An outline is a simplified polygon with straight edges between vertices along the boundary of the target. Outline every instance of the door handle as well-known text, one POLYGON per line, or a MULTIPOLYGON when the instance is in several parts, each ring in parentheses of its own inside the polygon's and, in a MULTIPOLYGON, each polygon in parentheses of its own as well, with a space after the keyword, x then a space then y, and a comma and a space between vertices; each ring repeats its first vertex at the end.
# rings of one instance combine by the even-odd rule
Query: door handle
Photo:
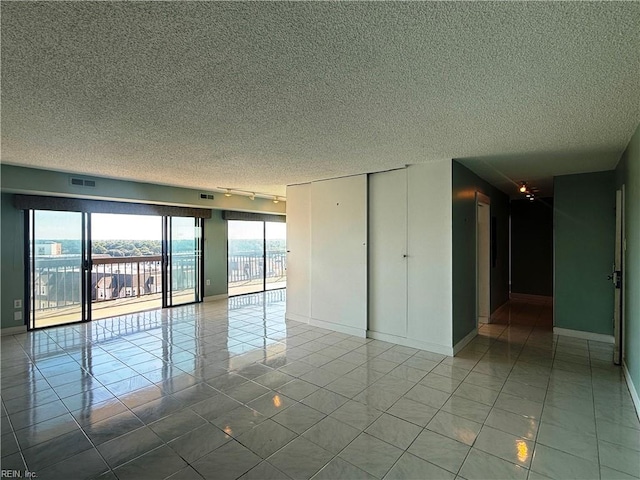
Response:
POLYGON ((613 274, 608 275, 608 279, 613 281, 615 288, 619 289, 621 288, 622 280, 622 271, 620 270, 615 270, 611 273, 613 274))

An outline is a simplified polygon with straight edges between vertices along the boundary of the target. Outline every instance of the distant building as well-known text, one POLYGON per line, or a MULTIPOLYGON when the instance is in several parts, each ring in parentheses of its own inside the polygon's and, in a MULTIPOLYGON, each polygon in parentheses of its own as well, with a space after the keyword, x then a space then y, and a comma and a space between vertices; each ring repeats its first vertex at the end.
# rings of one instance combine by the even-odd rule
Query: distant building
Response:
POLYGON ((50 241, 40 241, 35 244, 35 250, 37 256, 48 255, 62 255, 62 244, 58 242, 50 241))

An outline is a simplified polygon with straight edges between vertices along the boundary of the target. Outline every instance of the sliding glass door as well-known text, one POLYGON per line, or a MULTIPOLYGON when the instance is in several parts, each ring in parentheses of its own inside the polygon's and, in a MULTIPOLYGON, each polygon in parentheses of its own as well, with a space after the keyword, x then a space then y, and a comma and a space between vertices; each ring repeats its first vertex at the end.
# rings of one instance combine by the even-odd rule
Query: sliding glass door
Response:
POLYGON ((202 294, 202 222, 200 218, 182 217, 169 217, 166 221, 168 229, 167 241, 168 261, 168 284, 170 288, 166 304, 173 306, 200 301, 202 294))
POLYGON ((162 307, 162 217, 153 215, 111 214, 93 213, 91 219, 91 319, 100 319, 127 313, 162 307))
POLYGON ((228 296, 259 292, 286 287, 286 224, 279 222, 228 220, 228 296))
POLYGON ((87 319, 83 291, 86 286, 86 252, 85 247, 87 215, 77 212, 37 211, 30 211, 28 216, 31 235, 28 244, 30 260, 29 265, 29 277, 31 294, 29 300, 29 328, 37 328, 74 322, 87 319))
POLYGON ((235 295, 260 292, 264 290, 264 239, 263 222, 231 220, 228 223, 228 292, 230 296, 235 295))
POLYGON ((276 222, 264 222, 265 230, 265 244, 266 248, 265 257, 266 268, 265 277, 265 290, 277 289, 286 287, 286 223, 276 222))
POLYGON ((105 318, 157 308, 200 302, 202 298, 202 276, 203 266, 202 243, 203 222, 201 218, 170 216, 74 212, 49 210, 27 210, 28 239, 26 243, 26 260, 29 267, 28 286, 29 295, 28 312, 28 327, 32 329, 105 318))

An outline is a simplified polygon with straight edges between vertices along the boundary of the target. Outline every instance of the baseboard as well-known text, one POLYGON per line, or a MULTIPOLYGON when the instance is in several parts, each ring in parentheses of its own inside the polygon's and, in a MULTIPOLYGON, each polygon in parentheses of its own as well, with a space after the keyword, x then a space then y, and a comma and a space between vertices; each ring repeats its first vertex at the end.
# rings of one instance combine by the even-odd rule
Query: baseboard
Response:
POLYGON ((306 324, 309 324, 310 317, 302 315, 286 312, 285 313, 285 319, 294 321, 306 324))
POLYGON ((229 298, 227 294, 219 294, 217 295, 205 296, 203 300, 205 302, 210 302, 214 301, 225 300, 229 298))
POLYGON ((476 328, 475 328, 461 340, 456 344, 454 345, 453 350, 453 356, 454 356, 461 350, 471 341, 476 337, 478 332, 476 328))
POLYGON ((561 328, 557 327, 553 327, 553 333, 555 334, 577 338, 607 343, 614 344, 614 336, 589 332, 561 328))
POLYGON ((511 292, 509 298, 512 300, 518 300, 530 303, 553 306, 553 296, 547 296, 530 294, 518 293, 511 292))
POLYGON ((485 324, 489 323, 489 317, 487 316, 479 316, 478 319, 478 323, 485 324))
POLYGON ((491 318, 500 313, 503 309, 507 309, 510 307, 509 300, 507 300, 501 305, 492 312, 489 318, 491 319, 491 318))
POLYGON ((27 328, 26 324, 21 326, 2 328, 0 331, 0 336, 11 335, 21 334, 27 332, 27 328))
POLYGON ((623 361, 623 369, 628 388, 630 392, 637 416, 640 418, 640 398, 637 390, 632 380, 627 367, 626 362, 623 361))
POLYGON ((313 326, 319 327, 338 332, 363 338, 366 338, 366 330, 353 327, 330 322, 324 321, 318 319, 310 318, 308 323, 313 326))
POLYGON ((401 337, 368 330, 367 329, 366 336, 370 338, 409 347, 449 356, 453 356, 453 350, 451 347, 419 341, 411 338, 401 337))

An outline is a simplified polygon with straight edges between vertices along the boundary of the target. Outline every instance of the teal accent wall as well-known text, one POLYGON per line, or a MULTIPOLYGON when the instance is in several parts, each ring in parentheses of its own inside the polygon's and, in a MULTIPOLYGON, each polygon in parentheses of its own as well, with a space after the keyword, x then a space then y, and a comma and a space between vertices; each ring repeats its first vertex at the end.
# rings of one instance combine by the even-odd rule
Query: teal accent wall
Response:
POLYGON ((554 219, 555 229, 554 252, 555 261, 554 290, 554 326, 562 328, 608 335, 613 335, 613 319, 614 291, 611 281, 606 277, 611 273, 614 256, 615 232, 615 171, 592 173, 554 177, 554 219))
POLYGON ((452 199, 453 309, 453 346, 475 329, 477 324, 476 303, 476 211, 475 192, 478 191, 491 198, 491 217, 496 217, 497 233, 495 240, 497 244, 496 265, 491 267, 491 311, 493 312, 507 301, 509 297, 508 281, 509 277, 509 200, 508 196, 485 181, 457 161, 452 162, 452 199))
POLYGON ((625 235, 626 239, 625 266, 625 305, 624 320, 625 324, 624 353, 624 361, 627 367, 636 391, 640 393, 640 126, 639 124, 616 169, 618 187, 625 184, 625 235))
POLYGON ((286 202, 275 204, 270 199, 258 198, 251 201, 249 197, 237 195, 226 197, 221 193, 213 193, 214 200, 201 199, 200 194, 209 192, 200 190, 99 177, 95 177, 82 174, 69 173, 21 167, 3 164, 1 168, 1 184, 3 192, 80 197, 96 199, 177 205, 203 208, 235 210, 260 213, 286 214, 286 202), (72 186, 69 181, 72 176, 95 181, 95 188, 72 186))
POLYGON ((511 200, 511 292, 515 293, 546 296, 552 297, 553 293, 553 198, 541 198, 534 201, 526 200, 511 200))
POLYGON ((205 297, 226 294, 228 293, 227 276, 228 263, 227 262, 227 223, 222 217, 222 211, 214 210, 210 219, 205 219, 204 224, 204 251, 205 265, 204 269, 205 281, 204 293, 205 297), (206 285, 206 279, 211 280, 211 285, 206 285))
POLYGON ((1 204, 1 214, 0 218, 1 226, 1 242, 0 246, 1 256, 0 301, 1 306, 0 313, 0 328, 17 327, 25 325, 24 316, 24 263, 23 256, 24 234, 23 212, 13 207, 12 195, 3 193, 0 198, 1 204), (23 302, 23 307, 15 310, 13 301, 17 299, 23 302), (14 312, 22 312, 23 320, 14 320, 14 312))
POLYGON ((22 313, 24 318, 24 267, 23 255, 24 247, 23 212, 13 207, 13 193, 80 197, 109 200, 177 205, 212 209, 212 218, 204 221, 205 236, 204 251, 205 297, 227 293, 227 223, 222 218, 222 210, 236 210, 260 213, 285 214, 286 202, 275 204, 270 200, 258 198, 252 201, 247 197, 238 196, 226 197, 222 194, 214 193, 214 201, 200 199, 200 190, 120 180, 13 166, 2 164, 1 169, 2 195, 1 200, 1 239, 2 271, 0 289, 1 319, 0 326, 4 328, 25 325, 25 320, 14 321, 13 300, 20 299, 23 303, 22 313), (69 185, 71 175, 96 180, 96 187, 91 189, 69 185), (206 286, 207 278, 212 282, 206 286))

